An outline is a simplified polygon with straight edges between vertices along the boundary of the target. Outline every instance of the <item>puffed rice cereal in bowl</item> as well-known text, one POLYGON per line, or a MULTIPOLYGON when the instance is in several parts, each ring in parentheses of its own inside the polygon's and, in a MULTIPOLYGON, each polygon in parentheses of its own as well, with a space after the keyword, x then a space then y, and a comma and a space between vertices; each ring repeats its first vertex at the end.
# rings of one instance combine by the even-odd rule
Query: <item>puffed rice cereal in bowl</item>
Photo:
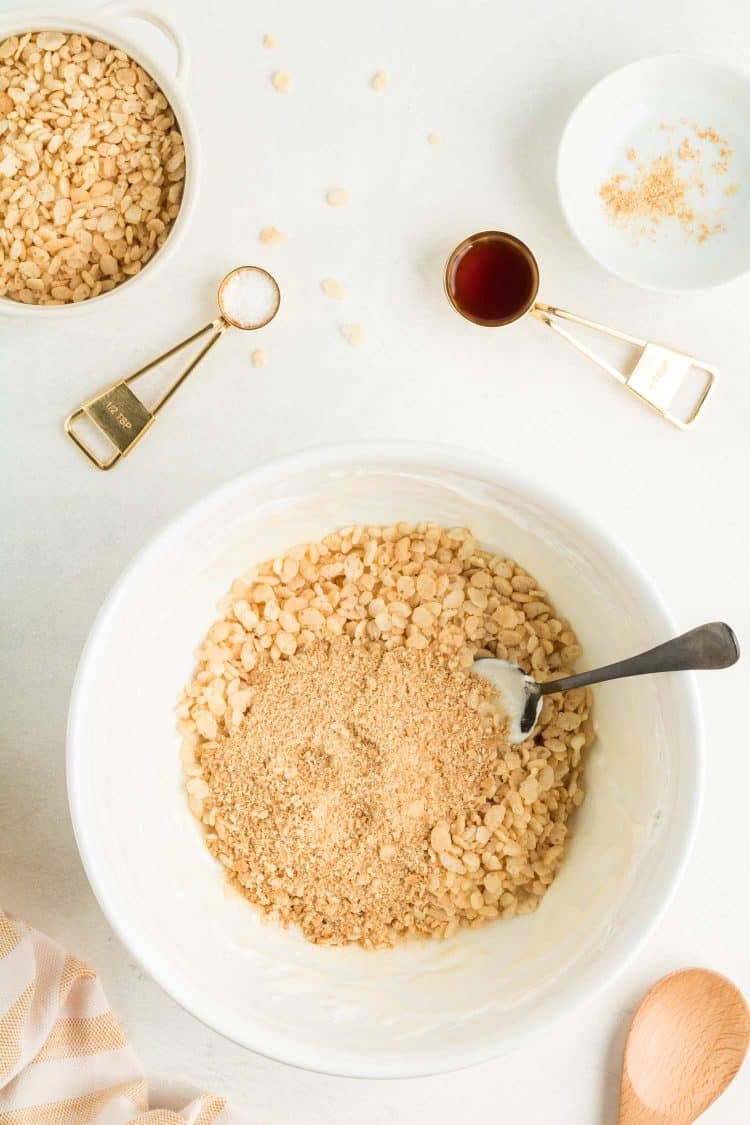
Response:
POLYGON ((80 303, 105 294, 140 273, 168 238, 181 207, 186 174, 184 135, 172 105, 149 72, 120 47, 77 31, 42 30, 10 35, 0 41, 0 297, 32 306, 56 306, 80 303))
POLYGON ((476 657, 507 658, 542 680, 569 673, 582 651, 574 632, 530 574, 515 561, 483 550, 469 529, 405 524, 349 527, 270 559, 235 581, 198 653, 198 665, 178 704, 188 805, 203 826, 206 844, 236 889, 273 921, 297 925, 311 942, 384 947, 410 935, 448 937, 460 927, 535 911, 561 867, 570 831, 568 820, 583 798, 584 750, 594 739, 590 688, 546 697, 537 730, 521 745, 510 745, 485 681, 471 672, 476 657))

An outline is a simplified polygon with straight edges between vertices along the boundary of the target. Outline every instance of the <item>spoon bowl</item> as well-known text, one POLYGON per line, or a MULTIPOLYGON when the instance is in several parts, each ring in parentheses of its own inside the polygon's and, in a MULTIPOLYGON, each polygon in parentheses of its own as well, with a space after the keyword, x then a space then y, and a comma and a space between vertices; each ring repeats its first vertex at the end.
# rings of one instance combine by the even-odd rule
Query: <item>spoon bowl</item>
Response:
POLYGON ((710 970, 695 968, 672 973, 656 984, 643 1000, 634 1017, 625 1046, 619 1125, 685 1125, 696 1120, 724 1091, 738 1072, 747 1051, 750 1038, 750 1012, 742 995, 733 983, 721 975, 710 970))

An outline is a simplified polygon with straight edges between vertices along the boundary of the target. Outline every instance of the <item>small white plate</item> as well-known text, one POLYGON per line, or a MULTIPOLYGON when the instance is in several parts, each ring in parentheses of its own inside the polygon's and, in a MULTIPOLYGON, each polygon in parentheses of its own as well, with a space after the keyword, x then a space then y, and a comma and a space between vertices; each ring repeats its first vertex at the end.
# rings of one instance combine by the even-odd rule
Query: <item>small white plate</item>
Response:
POLYGON ((703 289, 729 281, 750 268, 750 77, 721 62, 687 53, 646 58, 613 72, 593 87, 577 106, 565 127, 558 154, 557 177, 562 209, 573 232, 592 257, 611 272, 635 284, 652 289, 675 291, 703 289), (623 186, 628 187, 641 170, 648 171, 655 158, 672 154, 676 175, 689 183, 684 201, 695 217, 689 223, 670 216, 655 225, 642 217, 613 220, 599 193, 602 186, 614 176, 624 174, 623 186), (686 138, 697 158, 682 147, 686 138))

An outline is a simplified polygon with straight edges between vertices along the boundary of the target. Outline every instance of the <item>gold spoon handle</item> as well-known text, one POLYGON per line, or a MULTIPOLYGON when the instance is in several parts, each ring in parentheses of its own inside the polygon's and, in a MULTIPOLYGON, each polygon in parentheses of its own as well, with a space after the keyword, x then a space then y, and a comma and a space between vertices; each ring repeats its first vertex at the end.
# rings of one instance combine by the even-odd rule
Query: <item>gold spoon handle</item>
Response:
POLYGON ((171 347, 128 376, 110 385, 69 415, 64 424, 65 431, 75 444, 98 469, 107 470, 113 467, 122 457, 126 456, 151 426, 157 414, 179 388, 230 325, 220 316, 171 347), (178 374, 173 382, 151 407, 146 406, 130 387, 135 381, 209 332, 213 332, 207 342, 178 374), (75 426, 84 415, 100 431, 114 449, 113 455, 105 461, 86 443, 75 426))
POLYGON ((661 416, 679 429, 688 429, 696 422, 718 379, 716 368, 674 349, 617 330, 538 300, 531 309, 531 313, 661 416), (561 325, 566 321, 623 341, 641 350, 630 373, 626 374, 579 340, 561 325), (682 418, 673 413, 671 408, 692 368, 706 376, 697 399, 687 417, 682 418))

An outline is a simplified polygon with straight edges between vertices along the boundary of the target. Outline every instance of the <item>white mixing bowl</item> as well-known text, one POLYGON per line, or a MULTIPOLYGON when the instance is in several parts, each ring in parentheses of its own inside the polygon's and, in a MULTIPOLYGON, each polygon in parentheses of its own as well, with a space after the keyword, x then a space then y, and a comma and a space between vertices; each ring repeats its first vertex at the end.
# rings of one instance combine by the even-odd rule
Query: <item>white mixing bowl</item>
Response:
POLYGON ((703 741, 694 678, 683 674, 628 681, 596 688, 597 744, 588 757, 585 801, 561 872, 537 914, 458 933, 446 942, 415 942, 387 952, 313 946, 296 933, 260 921, 250 904, 226 891, 222 870, 207 852, 184 796, 173 702, 192 671, 194 650, 214 617, 217 599, 248 565, 347 523, 431 520, 449 526, 468 524, 485 545, 515 557, 534 574, 578 631, 590 666, 630 654, 670 636, 675 626, 653 586, 623 548, 553 494, 528 484, 523 475, 483 457, 443 447, 399 442, 335 446, 294 455, 248 473, 190 508, 144 549, 121 577, 98 616, 81 660, 72 696, 68 736, 68 782, 72 816, 83 862, 101 908, 130 951, 171 996, 207 1024, 254 1050, 298 1066, 349 1076, 412 1076, 457 1068, 496 1056, 605 986, 642 943, 670 898, 686 859, 700 804, 703 741))

